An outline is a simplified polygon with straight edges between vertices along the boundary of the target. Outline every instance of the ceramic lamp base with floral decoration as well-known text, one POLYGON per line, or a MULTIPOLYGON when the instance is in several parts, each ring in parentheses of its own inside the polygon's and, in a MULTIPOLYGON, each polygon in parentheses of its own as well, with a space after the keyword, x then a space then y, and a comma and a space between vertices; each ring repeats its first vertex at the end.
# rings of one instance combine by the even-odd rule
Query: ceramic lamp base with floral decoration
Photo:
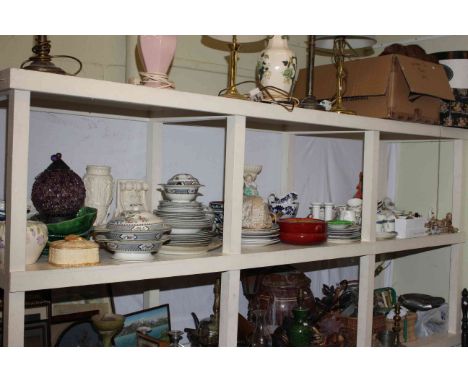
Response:
POLYGON ((263 92, 265 99, 284 100, 288 99, 296 76, 297 64, 297 60, 296 56, 292 50, 288 48, 287 38, 284 36, 275 35, 270 40, 266 49, 261 54, 257 64, 256 73, 257 81, 261 87, 266 88, 263 92))

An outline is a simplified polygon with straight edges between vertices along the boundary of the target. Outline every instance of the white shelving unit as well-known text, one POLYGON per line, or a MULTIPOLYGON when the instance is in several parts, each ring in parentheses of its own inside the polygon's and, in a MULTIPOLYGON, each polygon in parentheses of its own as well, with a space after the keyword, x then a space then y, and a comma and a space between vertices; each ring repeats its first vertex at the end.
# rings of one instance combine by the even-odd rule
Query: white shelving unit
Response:
MULTIPOLYGON (((299 109, 289 112, 277 106, 182 92, 14 69, 0 71, 0 99, 8 109, 6 181, 7 221, 5 262, 0 271, 0 287, 4 289, 4 346, 23 346, 25 292, 32 290, 110 283, 207 273, 220 272, 222 281, 219 346, 235 346, 237 338, 237 322, 239 303, 240 270, 284 264, 294 264, 341 258, 359 257, 360 273, 358 332, 357 345, 371 346, 372 298, 376 254, 398 252, 447 246, 451 247, 449 334, 437 339, 437 344, 447 345, 456 343, 460 319, 459 299, 461 278, 462 244, 466 239, 462 230, 458 233, 399 240, 375 241, 375 209, 377 197, 380 140, 454 140, 453 223, 461 228, 463 140, 468 139, 467 131, 437 126, 337 114, 299 109), (57 268, 42 260, 32 265, 25 266, 25 243, 28 164, 29 122, 31 108, 65 113, 70 112, 96 116, 118 116, 143 118, 149 122, 147 180, 152 188, 151 203, 155 207, 159 196, 155 185, 160 182, 161 164, 158 147, 161 141, 161 129, 164 124, 181 124, 219 126, 226 128, 224 198, 225 202, 223 247, 205 256, 191 259, 158 260, 148 263, 114 263, 106 252, 101 253, 101 263, 96 266, 77 268, 57 268), (282 186, 285 190, 293 182, 291 169, 292 135, 326 135, 332 137, 348 137, 352 134, 364 139, 364 188, 362 242, 350 244, 327 244, 309 247, 280 244, 268 247, 243 249, 241 243, 242 194, 246 128, 282 132, 284 137, 282 186)), ((157 303, 157 294, 147 294, 147 302, 157 303)))

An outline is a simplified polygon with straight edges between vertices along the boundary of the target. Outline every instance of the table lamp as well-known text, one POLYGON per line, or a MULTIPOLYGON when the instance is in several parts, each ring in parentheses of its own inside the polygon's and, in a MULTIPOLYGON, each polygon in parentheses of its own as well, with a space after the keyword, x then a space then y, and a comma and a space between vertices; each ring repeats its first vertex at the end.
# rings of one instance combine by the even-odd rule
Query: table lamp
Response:
POLYGON ((315 63, 315 46, 316 36, 308 36, 308 56, 307 89, 307 96, 300 101, 299 107, 307 109, 324 110, 324 107, 319 104, 313 94, 314 69, 315 63))
POLYGON ((331 111, 334 112, 346 114, 354 114, 356 113, 344 107, 342 98, 346 90, 346 75, 344 67, 344 63, 345 57, 355 56, 359 55, 356 50, 372 47, 377 41, 371 36, 348 36, 342 35, 340 36, 321 36, 316 38, 316 47, 318 48, 332 53, 336 68, 336 96, 331 111))
POLYGON ((242 45, 248 44, 257 43, 257 44, 263 40, 265 40, 266 36, 240 35, 215 35, 209 37, 215 40, 227 43, 230 53, 229 63, 228 80, 228 85, 226 89, 219 95, 230 98, 241 99, 247 99, 247 97, 239 93, 236 85, 237 65, 237 61, 239 57, 239 50, 242 45))
POLYGON ((22 69, 51 73, 67 75, 66 71, 59 67, 55 65, 52 61, 53 58, 67 58, 75 60, 78 63, 79 67, 77 71, 71 75, 76 75, 80 72, 82 68, 82 64, 80 60, 72 56, 66 55, 56 55, 52 56, 49 54, 51 49, 51 44, 46 35, 35 35, 34 38, 35 43, 32 49, 34 55, 27 60, 22 63, 20 67, 22 69), (31 63, 30 64, 26 66, 27 63, 31 63))

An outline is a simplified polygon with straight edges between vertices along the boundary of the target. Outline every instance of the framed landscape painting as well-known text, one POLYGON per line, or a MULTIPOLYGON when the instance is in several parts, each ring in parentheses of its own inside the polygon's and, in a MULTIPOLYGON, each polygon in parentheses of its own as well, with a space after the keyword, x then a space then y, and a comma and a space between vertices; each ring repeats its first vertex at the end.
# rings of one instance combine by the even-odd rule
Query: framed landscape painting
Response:
POLYGON ((160 305, 160 306, 143 310, 125 315, 125 319, 124 326, 121 332, 114 337, 114 342, 115 346, 124 347, 137 347, 137 331, 153 338, 167 340, 167 332, 171 330, 170 319, 169 304, 160 305))

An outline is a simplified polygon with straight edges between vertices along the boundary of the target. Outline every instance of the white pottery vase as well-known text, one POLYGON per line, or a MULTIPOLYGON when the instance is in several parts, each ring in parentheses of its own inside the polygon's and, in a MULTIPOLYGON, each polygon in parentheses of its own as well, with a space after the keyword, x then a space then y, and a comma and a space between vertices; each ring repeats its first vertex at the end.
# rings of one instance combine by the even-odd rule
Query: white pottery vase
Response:
POLYGON ((83 178, 86 192, 85 206, 92 207, 97 209, 97 215, 94 224, 95 226, 103 224, 107 216, 109 207, 112 201, 113 191, 113 178, 110 173, 111 169, 111 166, 91 165, 86 166, 86 173, 83 178))
MULTIPOLYGON (((32 264, 36 262, 39 258, 48 240, 48 232, 47 225, 41 222, 28 220, 27 222, 26 237, 26 264, 32 264)), ((5 239, 5 231, 6 225, 4 220, 0 224, 0 263, 4 263, 5 239)))
MULTIPOLYGON (((261 54, 257 64, 257 79, 262 87, 272 86, 280 89, 289 94, 292 88, 296 76, 297 62, 296 56, 292 50, 288 48, 287 39, 275 34, 270 40, 267 47, 261 54)), ((274 97, 285 98, 285 96, 279 92, 274 91, 274 89, 267 89, 274 97)))

